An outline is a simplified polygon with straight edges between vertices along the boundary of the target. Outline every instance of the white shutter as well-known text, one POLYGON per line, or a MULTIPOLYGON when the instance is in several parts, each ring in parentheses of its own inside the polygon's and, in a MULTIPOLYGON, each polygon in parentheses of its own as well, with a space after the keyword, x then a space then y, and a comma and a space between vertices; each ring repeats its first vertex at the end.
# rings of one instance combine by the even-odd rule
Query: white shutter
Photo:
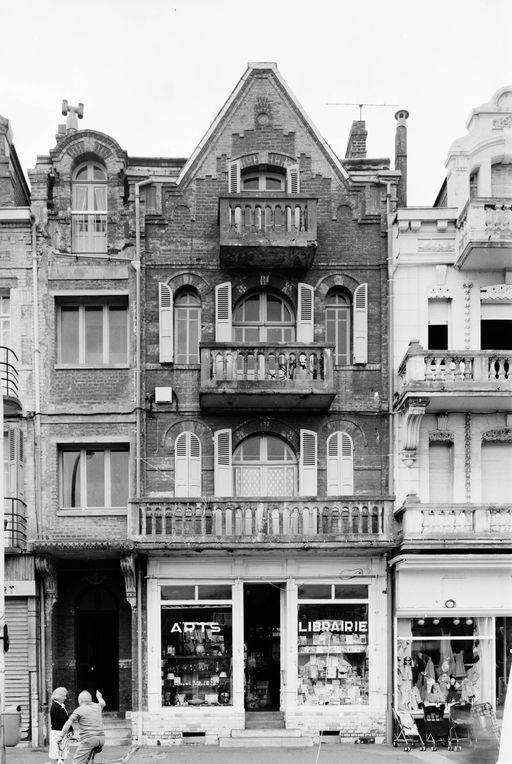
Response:
POLYGON ((353 478, 353 446, 352 439, 346 432, 340 433, 341 439, 341 458, 340 462, 341 474, 341 489, 340 493, 343 495, 351 495, 354 493, 353 478))
POLYGON ((217 430, 214 435, 214 484, 215 496, 220 497, 228 497, 233 495, 232 464, 232 434, 230 429, 217 430))
POLYGON ((294 165, 287 168, 287 194, 295 194, 299 193, 300 189, 300 184, 299 165, 294 165))
POLYGON ((482 503, 508 503, 512 494, 512 444, 506 443, 491 443, 483 442, 481 452, 482 503))
POLYGON ((327 495, 351 495, 354 493, 353 482, 353 445, 351 437, 347 433, 341 432, 336 432, 329 437, 327 443, 327 495))
POLYGON ((453 501, 452 492, 453 481, 452 458, 453 450, 451 444, 439 442, 429 443, 429 499, 430 503, 440 503, 445 504, 453 501))
POLYGON ((300 430, 300 447, 301 445, 300 460, 299 491, 300 496, 317 496, 317 433, 307 430, 300 430))
POLYGON ((230 163, 229 168, 228 189, 229 193, 238 193, 240 189, 240 163, 237 161, 230 163))
POLYGON ((173 298, 171 289, 167 284, 159 282, 159 359, 160 363, 173 362, 173 298))
POLYGON ((16 429, 8 429, 8 453, 7 457, 8 465, 8 485, 5 486, 5 496, 17 498, 21 498, 20 492, 21 488, 20 460, 19 443, 20 445, 21 432, 16 429))
POLYGON ((354 293, 354 331, 353 335, 354 357, 354 363, 367 363, 368 355, 367 302, 367 294, 368 286, 366 283, 358 286, 354 293))
POLYGON ((190 432, 183 432, 177 438, 175 444, 175 497, 197 497, 201 495, 201 446, 198 436, 190 432))
POLYGON ((232 336, 232 309, 231 286, 231 282, 225 282, 215 287, 216 307, 216 342, 231 342, 232 336))
POLYGON ((296 329, 297 338, 297 342, 308 343, 312 343, 314 339, 314 288, 304 283, 298 283, 298 290, 297 331, 296 329))

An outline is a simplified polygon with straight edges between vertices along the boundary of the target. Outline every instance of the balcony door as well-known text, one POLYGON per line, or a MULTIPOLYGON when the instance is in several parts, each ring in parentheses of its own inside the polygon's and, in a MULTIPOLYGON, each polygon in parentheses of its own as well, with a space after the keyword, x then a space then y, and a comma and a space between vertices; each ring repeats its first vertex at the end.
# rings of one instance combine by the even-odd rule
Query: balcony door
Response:
POLYGON ((73 178, 72 215, 72 240, 73 252, 77 254, 91 252, 102 253, 107 251, 106 227, 107 221, 107 176, 104 168, 94 163, 88 163, 78 168, 73 178))
POLYGON ((268 435, 259 435, 247 439, 241 443, 233 454, 234 483, 235 495, 242 497, 284 497, 296 495, 297 475, 297 459, 289 446, 282 439, 268 435))
POLYGON ((267 343, 283 343, 295 341, 295 317, 289 304, 278 295, 268 292, 252 293, 240 302, 235 309, 233 319, 234 342, 267 343))

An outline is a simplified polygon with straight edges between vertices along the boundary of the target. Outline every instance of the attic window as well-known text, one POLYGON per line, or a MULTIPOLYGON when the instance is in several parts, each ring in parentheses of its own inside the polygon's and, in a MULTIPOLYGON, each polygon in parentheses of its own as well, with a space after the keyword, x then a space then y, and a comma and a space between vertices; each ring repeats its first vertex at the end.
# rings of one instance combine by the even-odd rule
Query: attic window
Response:
POLYGON ((252 168, 242 171, 241 175, 242 191, 285 191, 286 178, 285 173, 278 170, 260 169, 252 168))

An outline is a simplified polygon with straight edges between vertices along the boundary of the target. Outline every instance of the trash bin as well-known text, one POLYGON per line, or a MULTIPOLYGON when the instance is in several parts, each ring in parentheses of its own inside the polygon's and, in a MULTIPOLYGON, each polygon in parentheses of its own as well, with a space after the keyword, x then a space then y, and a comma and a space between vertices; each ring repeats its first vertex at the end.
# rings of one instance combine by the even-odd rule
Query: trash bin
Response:
POLYGON ((6 709, 3 716, 4 720, 4 732, 5 746, 14 747, 20 742, 21 722, 21 716, 20 707, 12 706, 6 709))

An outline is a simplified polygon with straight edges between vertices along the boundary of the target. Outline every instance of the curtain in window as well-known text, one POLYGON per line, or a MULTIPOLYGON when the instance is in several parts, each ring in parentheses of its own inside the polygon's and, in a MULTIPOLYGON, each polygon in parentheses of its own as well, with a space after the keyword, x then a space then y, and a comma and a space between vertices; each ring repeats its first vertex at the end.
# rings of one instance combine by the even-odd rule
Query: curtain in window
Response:
POLYGON ((83 185, 74 185, 73 188, 73 211, 87 211, 87 186, 83 185))

